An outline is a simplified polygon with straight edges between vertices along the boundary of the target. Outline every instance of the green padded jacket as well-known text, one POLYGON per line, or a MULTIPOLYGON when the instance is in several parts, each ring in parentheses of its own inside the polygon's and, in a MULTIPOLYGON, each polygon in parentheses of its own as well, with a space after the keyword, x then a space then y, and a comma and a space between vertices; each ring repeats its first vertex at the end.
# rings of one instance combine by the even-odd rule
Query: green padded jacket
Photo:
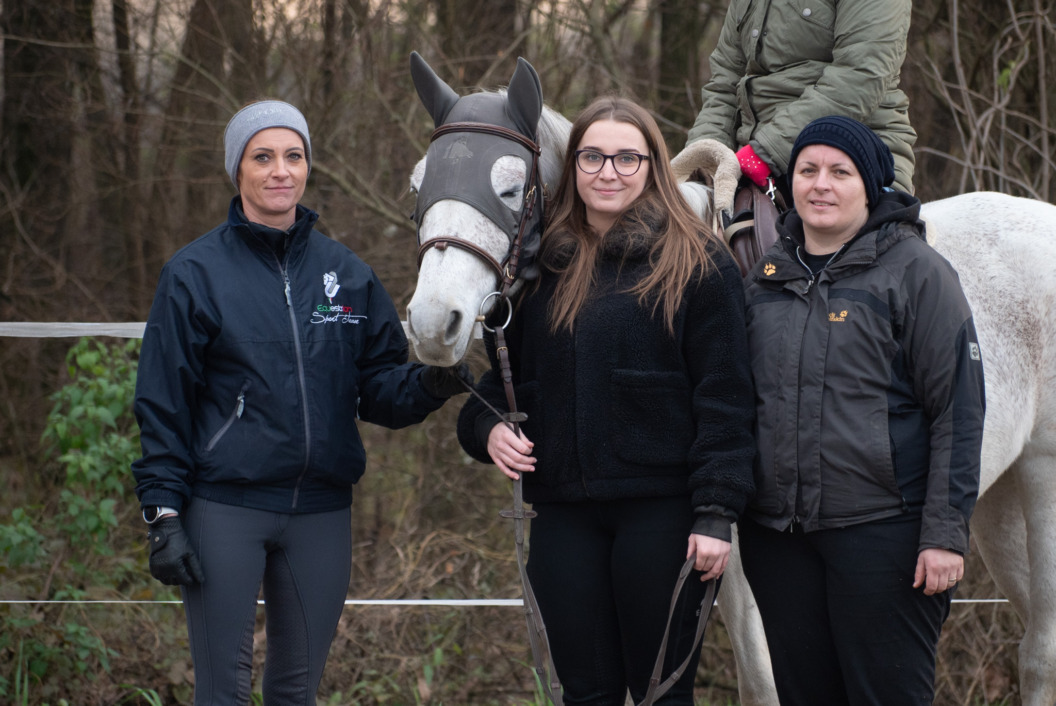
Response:
POLYGON ((786 173, 793 141, 804 126, 816 118, 837 114, 857 119, 872 128, 891 149, 895 164, 895 188, 912 193, 915 133, 908 116, 908 98, 899 87, 901 65, 905 58, 912 0, 731 0, 717 46, 710 57, 711 77, 702 90, 702 108, 689 134, 689 142, 711 137, 735 150, 749 143, 778 176, 786 173))

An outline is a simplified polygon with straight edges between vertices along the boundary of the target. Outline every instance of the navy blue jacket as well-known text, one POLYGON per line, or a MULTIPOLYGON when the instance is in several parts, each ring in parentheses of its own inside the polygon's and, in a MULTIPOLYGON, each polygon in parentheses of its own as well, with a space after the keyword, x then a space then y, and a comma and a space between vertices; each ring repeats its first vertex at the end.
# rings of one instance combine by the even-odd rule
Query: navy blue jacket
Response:
POLYGON ((396 429, 419 421, 444 403, 421 389, 421 365, 407 363, 407 340, 392 301, 371 268, 346 247, 313 229, 317 214, 299 205, 282 257, 244 221, 238 196, 232 201, 227 222, 178 251, 163 268, 143 340, 134 408, 140 426, 143 456, 132 465, 141 504, 182 508, 192 495, 228 504, 289 513, 332 511, 350 505, 353 485, 365 471, 365 453, 357 428, 356 418, 396 429))

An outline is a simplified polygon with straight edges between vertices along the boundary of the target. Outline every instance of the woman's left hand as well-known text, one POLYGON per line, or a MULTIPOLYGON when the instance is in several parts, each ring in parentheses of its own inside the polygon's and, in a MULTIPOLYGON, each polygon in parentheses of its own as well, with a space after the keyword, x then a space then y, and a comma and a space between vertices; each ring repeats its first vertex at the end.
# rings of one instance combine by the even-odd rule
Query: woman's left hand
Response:
POLYGON ((727 566, 732 546, 730 542, 700 534, 690 534, 686 558, 695 557, 694 569, 702 572, 701 581, 706 581, 721 576, 727 566))
POLYGON ((964 568, 964 558, 959 554, 949 550, 937 548, 928 548, 920 552, 915 571, 913 588, 924 586, 924 595, 934 595, 948 590, 963 578, 964 568))

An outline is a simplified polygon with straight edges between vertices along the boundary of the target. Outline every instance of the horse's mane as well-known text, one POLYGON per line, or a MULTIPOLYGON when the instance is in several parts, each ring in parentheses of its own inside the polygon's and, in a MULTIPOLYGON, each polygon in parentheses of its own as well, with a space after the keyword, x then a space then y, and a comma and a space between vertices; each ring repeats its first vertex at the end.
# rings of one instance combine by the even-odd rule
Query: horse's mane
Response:
POLYGON ((572 124, 568 119, 545 104, 538 125, 538 142, 541 148, 540 169, 543 183, 555 188, 560 178, 572 124))
MULTIPOLYGON (((541 149, 540 162, 540 171, 543 183, 555 189, 560 177, 572 123, 558 112, 544 104, 541 116, 537 126, 537 141, 541 149)), ((505 99, 506 89, 502 88, 492 91, 484 91, 484 93, 495 93, 505 99)))

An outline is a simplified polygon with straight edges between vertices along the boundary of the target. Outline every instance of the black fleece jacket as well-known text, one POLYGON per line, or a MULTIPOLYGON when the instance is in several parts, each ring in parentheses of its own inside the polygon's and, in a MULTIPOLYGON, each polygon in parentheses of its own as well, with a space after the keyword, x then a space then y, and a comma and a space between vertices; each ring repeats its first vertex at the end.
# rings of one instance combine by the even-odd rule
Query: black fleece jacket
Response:
MULTIPOLYGON (((625 217, 604 236, 601 256, 596 266, 596 283, 575 322, 574 331, 551 332, 547 310, 558 278, 552 268, 561 263, 545 262, 538 286, 523 296, 506 335, 518 408, 529 415, 521 430, 535 443, 536 472, 524 474, 525 498, 534 503, 684 495, 698 515, 693 532, 729 540, 731 523, 737 519, 752 493, 753 393, 748 363, 742 281, 731 255, 720 245, 708 249, 714 264, 704 275, 698 272, 685 292, 671 335, 661 317, 627 291, 650 271, 649 253, 655 231, 625 217)), ((499 419, 472 396, 460 412, 458 432, 463 448, 477 460, 488 463, 487 434, 499 419)), ((494 337, 485 337, 493 367, 478 383, 478 391, 501 411, 507 408, 494 350, 494 337)))

